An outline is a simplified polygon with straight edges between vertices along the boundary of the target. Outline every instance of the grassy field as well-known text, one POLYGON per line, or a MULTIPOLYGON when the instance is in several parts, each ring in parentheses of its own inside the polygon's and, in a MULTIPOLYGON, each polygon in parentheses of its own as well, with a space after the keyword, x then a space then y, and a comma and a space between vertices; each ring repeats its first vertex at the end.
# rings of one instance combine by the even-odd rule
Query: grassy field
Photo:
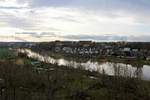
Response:
POLYGON ((0 59, 11 59, 15 57, 14 53, 7 48, 0 48, 0 59))

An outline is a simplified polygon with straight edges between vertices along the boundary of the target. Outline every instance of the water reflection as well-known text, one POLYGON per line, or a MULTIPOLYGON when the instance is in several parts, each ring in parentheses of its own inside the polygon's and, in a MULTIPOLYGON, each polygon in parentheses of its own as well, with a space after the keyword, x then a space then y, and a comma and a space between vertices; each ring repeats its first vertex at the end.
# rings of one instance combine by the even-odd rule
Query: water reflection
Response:
POLYGON ((79 62, 81 63, 72 60, 70 61, 63 59, 55 59, 49 56, 45 55, 44 56, 32 51, 28 49, 18 49, 18 52, 25 53, 29 58, 33 58, 43 62, 55 64, 56 62, 59 65, 70 66, 75 68, 79 68, 79 67, 86 70, 93 71, 98 71, 100 73, 104 73, 111 76, 118 76, 129 77, 133 77, 145 80, 150 80, 150 66, 148 65, 132 66, 134 65, 120 63, 106 62, 102 62, 102 63, 90 61, 84 62, 79 62))

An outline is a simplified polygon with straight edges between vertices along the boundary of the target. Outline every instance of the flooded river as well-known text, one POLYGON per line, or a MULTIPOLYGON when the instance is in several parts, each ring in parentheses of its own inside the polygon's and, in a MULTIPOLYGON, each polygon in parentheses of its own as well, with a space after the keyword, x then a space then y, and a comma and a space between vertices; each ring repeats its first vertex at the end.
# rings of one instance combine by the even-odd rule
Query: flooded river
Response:
POLYGON ((82 62, 82 60, 80 63, 76 61, 72 60, 60 59, 55 59, 52 57, 45 55, 45 56, 38 53, 32 51, 28 49, 18 49, 19 52, 27 54, 27 55, 29 58, 33 58, 40 61, 53 64, 57 63, 59 65, 70 66, 75 68, 79 68, 79 67, 83 69, 93 71, 97 71, 97 72, 112 76, 116 76, 129 77, 133 77, 138 78, 144 80, 150 80, 150 65, 134 66, 130 64, 119 63, 109 62, 105 62, 101 63, 96 61, 92 61, 90 60, 86 62, 82 62))

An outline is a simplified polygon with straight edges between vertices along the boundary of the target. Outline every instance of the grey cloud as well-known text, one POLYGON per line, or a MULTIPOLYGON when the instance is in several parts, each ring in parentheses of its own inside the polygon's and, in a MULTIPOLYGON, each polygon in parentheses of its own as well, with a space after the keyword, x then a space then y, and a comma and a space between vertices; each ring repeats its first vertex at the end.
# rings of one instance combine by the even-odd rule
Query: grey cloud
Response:
MULTIPOLYGON (((150 15, 150 1, 148 0, 18 0, 16 1, 20 4, 28 3, 30 8, 32 9, 32 8, 49 7, 58 7, 73 8, 77 8, 81 10, 80 8, 84 8, 83 11, 84 12, 90 12, 88 11, 94 12, 96 13, 105 15, 111 17, 117 17, 120 15, 116 14, 117 11, 121 11, 124 15, 125 16, 126 14, 135 17, 139 23, 149 23, 150 21, 149 19, 150 15)), ((69 17, 61 18, 59 19, 62 19, 70 21, 78 22, 78 21, 69 17)), ((20 8, 10 7, 6 7, 6 9, 22 9, 20 8)), ((5 7, 0 7, 0 9, 5 9, 5 7)), ((88 16, 88 13, 87 14, 88 16)))
POLYGON ((31 35, 37 35, 39 33, 35 32, 16 32, 15 34, 16 36, 22 34, 29 35, 33 34, 31 35))
POLYGON ((41 38, 45 37, 49 38, 53 38, 57 37, 62 38, 65 40, 72 40, 70 41, 75 40, 89 40, 103 42, 109 42, 118 41, 122 41, 137 42, 150 42, 150 35, 135 36, 131 35, 126 36, 124 35, 110 35, 112 34, 106 35, 59 35, 58 33, 52 32, 43 32, 39 33, 35 32, 22 32, 20 33, 16 33, 16 39, 19 39, 23 41, 23 38, 19 37, 17 37, 17 34, 27 34, 32 37, 37 38, 41 38))
MULTIPOLYGON (((98 13, 107 12, 108 16, 112 16, 114 14, 110 13, 114 11, 122 11, 126 13, 135 14, 139 16, 150 16, 150 12, 149 14, 150 8, 150 1, 148 0, 17 0, 18 5, 19 4, 23 4, 28 3, 28 4, 30 8, 49 7, 58 7, 75 8, 83 8, 89 11, 92 10, 97 12, 98 13)), ((8 9, 15 8, 10 6, 11 7, 7 7, 8 9)))
MULTIPOLYGON (((83 12, 87 12, 87 17, 90 13, 88 12, 93 12, 97 14, 100 14, 105 15, 110 17, 127 16, 127 17, 134 16, 134 17, 138 22, 143 23, 147 26, 146 27, 145 29, 144 26, 139 26, 138 29, 134 29, 135 32, 142 30, 141 31, 149 32, 149 29, 146 24, 150 24, 150 1, 148 0, 17 0, 19 4, 29 3, 29 8, 24 8, 30 10, 27 12, 32 14, 31 17, 35 17, 33 16, 36 15, 36 8, 45 7, 62 7, 71 9, 72 8, 77 8, 83 12), (121 11, 121 15, 116 14, 117 11, 121 11)), ((24 7, 11 7, 13 6, 8 7, 4 7, 0 6, 0 10, 4 9, 6 12, 2 13, 1 11, 0 22, 4 22, 9 26, 7 27, 17 28, 29 31, 31 30, 36 31, 40 29, 50 30, 55 31, 53 30, 59 31, 63 31, 54 27, 46 26, 41 26, 39 25, 43 22, 38 21, 41 19, 36 20, 36 18, 30 19, 22 17, 16 14, 15 16, 8 11, 8 14, 7 11, 8 10, 14 10, 15 13, 18 10, 23 11, 24 7)), ((94 35, 96 36, 90 35, 67 35, 61 36, 57 33, 51 33, 45 32, 39 34, 35 33, 30 32, 32 33, 22 33, 24 34, 28 34, 34 37, 38 38, 43 37, 61 37, 66 39, 79 40, 94 40, 98 41, 103 40, 101 41, 114 40, 133 41, 150 41, 150 36, 128 36, 108 35, 94 35)), ((65 15, 67 16, 60 16, 52 17, 52 19, 69 21, 71 22, 82 23, 77 20, 79 19, 74 17, 76 16, 69 16, 65 15)))
POLYGON ((18 34, 26 34, 30 36, 35 38, 50 37, 57 37, 64 38, 66 40, 86 40, 101 41, 124 41, 128 40, 129 37, 125 36, 111 35, 59 35, 58 33, 52 32, 43 32, 39 33, 35 32, 23 32, 19 33, 16 33, 16 37, 18 34))
POLYGON ((108 41, 106 40, 111 41, 126 41, 127 40, 127 36, 123 36, 113 35, 65 35, 67 36, 62 36, 66 39, 79 40, 88 40, 101 41, 108 41))
POLYGON ((72 16, 73 17, 69 16, 71 17, 67 16, 63 16, 65 17, 59 16, 61 17, 52 17, 53 19, 66 21, 70 22, 81 23, 81 22, 76 19, 72 16))
POLYGON ((128 36, 128 41, 141 42, 150 42, 150 35, 144 35, 140 36, 128 36))
POLYGON ((119 36, 121 35, 67 35, 62 37, 65 39, 70 40, 86 40, 101 41, 106 41, 104 42, 113 41, 124 41, 139 42, 150 42, 150 35, 135 36, 131 35, 125 36, 126 35, 119 36))
POLYGON ((114 13, 118 12, 116 11, 122 12, 124 15, 125 16, 126 14, 132 16, 134 16, 140 24, 141 23, 150 22, 149 18, 150 16, 150 1, 148 0, 31 0, 29 4, 30 4, 30 7, 58 7, 73 8, 77 8, 81 10, 81 9, 85 12, 89 12, 89 11, 101 14, 103 14, 110 17, 118 17, 119 15, 114 13))
MULTIPOLYGON (((19 9, 15 10, 9 10, 12 12, 17 14, 13 14, 6 10, 1 10, 0 22, 3 22, 7 24, 7 27, 18 28, 18 29, 33 31, 33 30, 37 31, 41 29, 49 30, 54 31, 61 31, 60 29, 53 27, 48 26, 46 27, 40 25, 40 23, 42 23, 39 18, 33 18, 21 16, 18 16, 18 14, 20 14, 22 10, 18 10, 19 9)), ((24 13, 32 16, 30 17, 33 17, 35 12, 34 10, 30 10, 26 13, 24 13)))
POLYGON ((110 9, 108 10, 115 9, 123 9, 138 10, 138 8, 146 10, 145 9, 145 8, 150 9, 150 1, 148 0, 31 0, 33 1, 29 3, 31 4, 29 5, 37 7, 46 6, 63 7, 78 7, 76 8, 81 7, 91 9, 102 9, 100 8, 106 9, 110 9))
POLYGON ((15 39, 15 40, 23 42, 27 42, 29 41, 22 38, 16 36, 15 39))
POLYGON ((41 32, 40 35, 43 36, 50 36, 54 37, 58 36, 56 33, 52 32, 41 32))
POLYGON ((28 7, 4 7, 0 6, 0 9, 24 9, 28 7))
POLYGON ((17 32, 16 31, 15 36, 20 35, 28 35, 35 38, 48 37, 59 37, 59 35, 58 35, 53 32, 40 32, 42 33, 36 32, 17 32))

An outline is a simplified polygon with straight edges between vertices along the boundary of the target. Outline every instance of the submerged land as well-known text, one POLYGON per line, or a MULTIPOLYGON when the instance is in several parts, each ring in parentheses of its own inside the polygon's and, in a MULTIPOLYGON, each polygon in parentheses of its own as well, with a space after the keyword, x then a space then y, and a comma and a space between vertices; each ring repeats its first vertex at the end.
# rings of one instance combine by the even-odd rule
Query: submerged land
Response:
POLYGON ((97 46, 92 44, 88 41, 84 42, 82 41, 80 45, 73 45, 72 42, 66 42, 54 41, 56 42, 46 43, 1 43, 0 54, 0 100, 150 100, 150 82, 147 78, 146 80, 141 77, 145 74, 142 71, 143 66, 149 66, 145 68, 150 67, 149 54, 149 47, 148 43, 141 43, 140 47, 137 43, 93 43, 98 45, 97 46), (96 70, 90 70, 82 65, 88 61, 101 63, 109 62, 113 62, 114 66, 114 75, 109 75, 105 69, 101 69, 101 73, 96 70), (51 60, 47 60, 48 56, 57 59, 63 59, 72 63, 68 64, 61 64, 58 62, 51 63, 51 60), (18 52, 18 50, 26 50, 26 49, 34 52, 38 54, 38 56, 32 55, 32 56, 27 52, 18 52), (129 72, 131 69, 127 67, 132 65, 135 70, 135 78, 129 72), (81 63, 79 67, 72 67, 75 65, 71 62, 73 61, 81 63), (39 59, 39 55, 47 56, 43 60, 39 59), (120 64, 121 63, 128 65, 124 69, 124 65, 120 64), (117 65, 119 62, 119 66, 117 65), (118 50, 115 52, 113 51, 118 50))

